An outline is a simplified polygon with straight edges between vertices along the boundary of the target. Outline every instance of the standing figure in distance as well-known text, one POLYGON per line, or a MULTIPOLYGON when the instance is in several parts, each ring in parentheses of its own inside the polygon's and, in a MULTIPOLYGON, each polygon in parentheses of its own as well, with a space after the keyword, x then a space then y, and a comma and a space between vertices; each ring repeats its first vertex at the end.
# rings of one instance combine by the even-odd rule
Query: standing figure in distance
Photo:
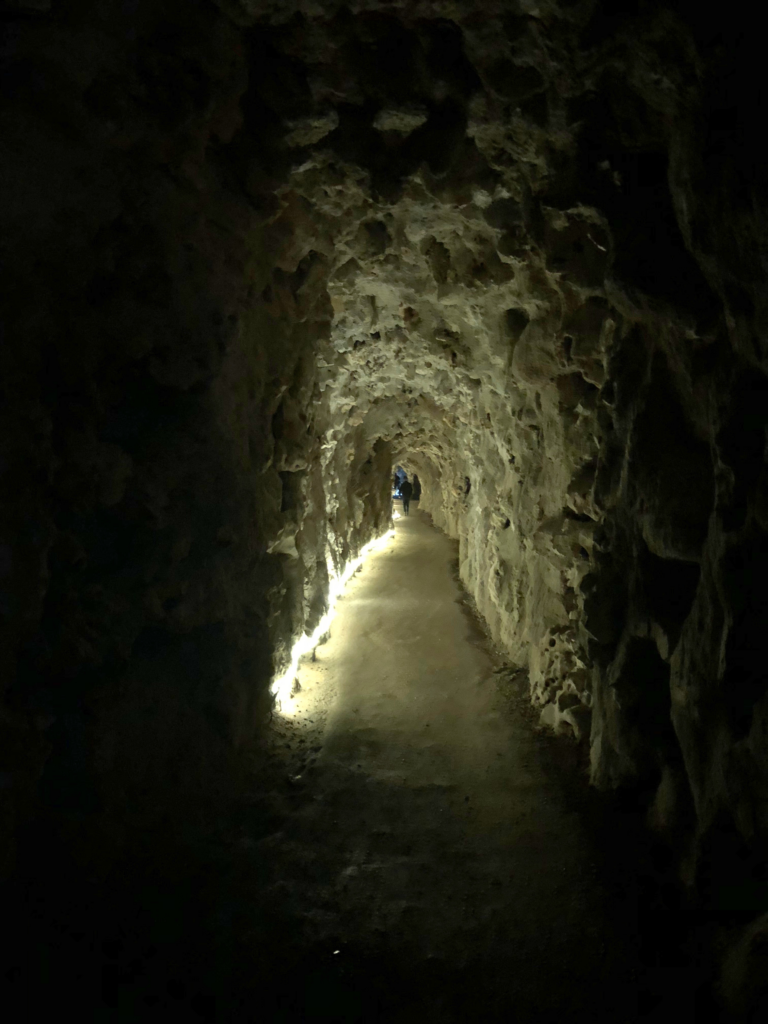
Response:
POLYGON ((400 492, 403 503, 403 508, 405 516, 409 515, 409 505, 413 490, 413 486, 406 476, 400 486, 400 492))

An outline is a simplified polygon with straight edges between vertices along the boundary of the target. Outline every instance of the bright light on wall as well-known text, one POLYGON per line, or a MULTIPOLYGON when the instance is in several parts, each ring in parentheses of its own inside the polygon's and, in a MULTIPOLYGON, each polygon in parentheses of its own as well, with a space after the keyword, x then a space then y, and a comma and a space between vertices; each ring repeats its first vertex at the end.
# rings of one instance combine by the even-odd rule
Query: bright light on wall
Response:
POLYGON ((393 529, 365 545, 357 557, 348 563, 341 574, 336 574, 329 564, 330 584, 329 588, 328 609, 312 633, 303 635, 293 646, 289 666, 283 674, 273 680, 269 691, 277 698, 278 710, 285 712, 289 709, 288 701, 292 699, 294 682, 298 669, 299 662, 302 656, 312 651, 329 629, 334 616, 336 603, 350 578, 362 564, 367 555, 376 550, 383 548, 396 534, 393 529))

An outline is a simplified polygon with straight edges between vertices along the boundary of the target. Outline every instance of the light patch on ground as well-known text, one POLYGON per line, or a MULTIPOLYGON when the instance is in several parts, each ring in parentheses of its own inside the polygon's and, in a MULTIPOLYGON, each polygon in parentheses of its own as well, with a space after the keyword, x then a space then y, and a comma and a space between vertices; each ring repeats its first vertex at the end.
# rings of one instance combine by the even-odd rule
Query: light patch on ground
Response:
POLYGON ((301 709, 302 701, 297 701, 296 697, 301 691, 297 686, 299 663, 303 656, 313 653, 329 632, 336 612, 336 606, 352 576, 360 570, 367 556, 374 552, 383 550, 394 541, 395 531, 391 530, 380 537, 374 539, 364 546, 357 557, 349 562, 340 574, 335 573, 332 564, 328 564, 330 583, 327 611, 311 634, 304 634, 297 640, 292 649, 290 662, 285 672, 274 680, 271 686, 271 692, 276 698, 276 709, 279 714, 292 717, 301 709))

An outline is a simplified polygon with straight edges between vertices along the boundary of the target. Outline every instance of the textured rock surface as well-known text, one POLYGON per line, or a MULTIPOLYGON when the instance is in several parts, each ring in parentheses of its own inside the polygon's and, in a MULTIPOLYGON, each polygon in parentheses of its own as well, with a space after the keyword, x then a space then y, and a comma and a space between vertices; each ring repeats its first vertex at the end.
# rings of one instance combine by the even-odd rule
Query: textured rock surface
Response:
POLYGON ((328 575, 388 522, 392 458, 419 474, 434 521, 460 541, 461 575, 496 640, 530 673, 531 696, 548 724, 590 740, 592 780, 601 787, 635 786, 674 847, 686 880, 763 851, 768 837, 768 700, 762 654, 768 518, 766 475, 765 191, 757 33, 748 18, 723 24, 697 5, 502 2, 318 3, 235 0, 193 6, 167 3, 6 4, 2 130, 4 190, 4 475, 6 502, 3 752, 3 814, 9 836, 37 797, 72 814, 185 815, 225 792, 233 752, 253 738, 269 710, 268 683, 295 637, 323 614, 328 575))

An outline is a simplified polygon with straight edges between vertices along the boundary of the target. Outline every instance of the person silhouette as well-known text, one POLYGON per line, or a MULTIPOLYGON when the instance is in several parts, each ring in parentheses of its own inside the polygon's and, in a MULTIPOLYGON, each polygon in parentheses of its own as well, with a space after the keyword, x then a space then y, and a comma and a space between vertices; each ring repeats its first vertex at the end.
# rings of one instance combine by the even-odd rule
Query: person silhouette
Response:
POLYGON ((400 485, 400 493, 403 503, 403 508, 405 516, 409 515, 409 509, 410 501, 413 491, 413 486, 406 476, 400 485))

